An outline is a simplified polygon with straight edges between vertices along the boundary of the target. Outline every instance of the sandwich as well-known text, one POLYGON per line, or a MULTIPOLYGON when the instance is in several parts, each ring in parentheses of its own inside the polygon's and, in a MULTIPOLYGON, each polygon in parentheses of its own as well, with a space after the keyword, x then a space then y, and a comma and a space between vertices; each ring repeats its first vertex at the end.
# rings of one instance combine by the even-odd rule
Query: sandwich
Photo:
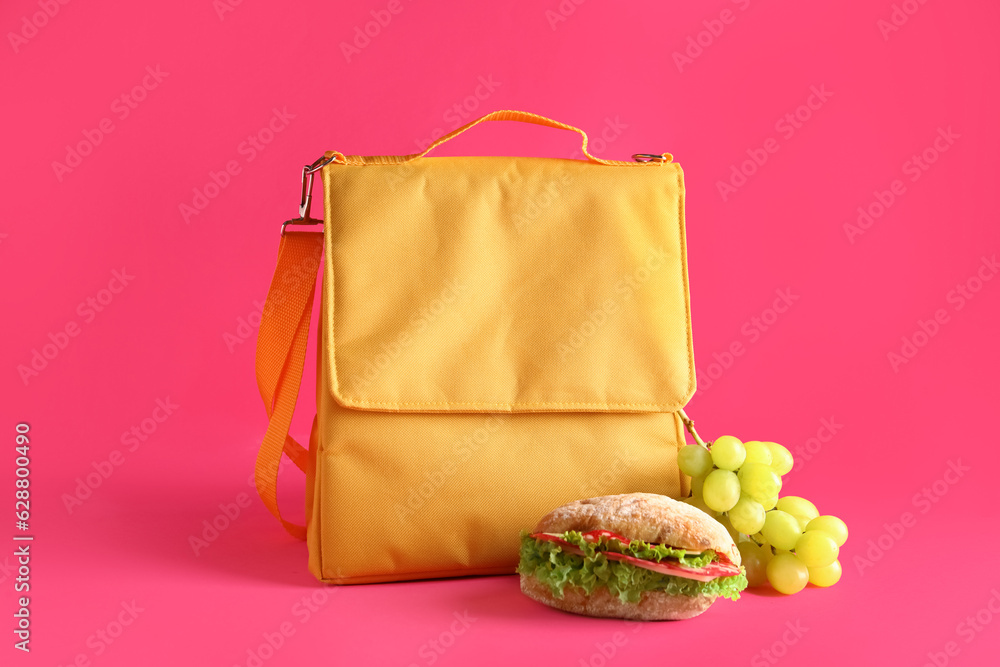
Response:
POLYGON ((739 551, 726 529, 708 514, 688 504, 660 495, 645 493, 632 493, 577 500, 555 509, 540 520, 533 532, 522 532, 519 571, 521 591, 530 598, 554 608, 582 615, 640 620, 679 620, 701 615, 719 596, 736 600, 748 584, 739 551))

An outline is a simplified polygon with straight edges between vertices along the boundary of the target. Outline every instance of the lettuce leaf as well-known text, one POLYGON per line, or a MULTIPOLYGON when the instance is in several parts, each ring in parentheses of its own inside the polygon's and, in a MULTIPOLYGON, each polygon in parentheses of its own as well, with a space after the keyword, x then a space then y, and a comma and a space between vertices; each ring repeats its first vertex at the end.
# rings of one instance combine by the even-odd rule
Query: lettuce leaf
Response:
MULTIPOLYGON (((739 592, 748 587, 745 574, 717 578, 709 582, 702 582, 652 571, 619 561, 610 560, 592 544, 577 545, 587 554, 583 556, 566 552, 556 543, 545 540, 537 540, 524 531, 521 535, 520 561, 517 571, 522 574, 533 575, 549 587, 556 598, 563 598, 567 586, 580 588, 589 595, 599 586, 605 586, 624 603, 638 603, 644 591, 661 591, 673 595, 713 595, 734 600, 739 599, 739 592)), ((565 534, 568 542, 574 542, 580 534, 570 531, 565 534)), ((652 553, 657 550, 646 545, 652 553)))
POLYGON ((694 568, 703 567, 719 557, 713 550, 692 553, 682 549, 677 549, 664 545, 654 545, 638 540, 633 540, 627 545, 615 538, 601 536, 599 542, 590 542, 584 539, 583 535, 576 531, 566 531, 563 535, 564 540, 576 546, 585 552, 590 559, 596 551, 612 551, 655 562, 660 562, 666 559, 675 559, 683 566, 694 568))

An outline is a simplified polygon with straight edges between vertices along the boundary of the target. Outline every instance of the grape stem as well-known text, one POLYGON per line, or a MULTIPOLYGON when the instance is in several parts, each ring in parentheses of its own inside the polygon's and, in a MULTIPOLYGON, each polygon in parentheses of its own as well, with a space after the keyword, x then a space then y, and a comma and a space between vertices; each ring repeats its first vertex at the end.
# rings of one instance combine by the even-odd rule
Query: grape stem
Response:
POLYGON ((708 448, 707 444, 698 434, 694 427, 694 421, 687 416, 683 409, 679 409, 678 412, 687 430, 693 437, 697 444, 703 447, 708 448))

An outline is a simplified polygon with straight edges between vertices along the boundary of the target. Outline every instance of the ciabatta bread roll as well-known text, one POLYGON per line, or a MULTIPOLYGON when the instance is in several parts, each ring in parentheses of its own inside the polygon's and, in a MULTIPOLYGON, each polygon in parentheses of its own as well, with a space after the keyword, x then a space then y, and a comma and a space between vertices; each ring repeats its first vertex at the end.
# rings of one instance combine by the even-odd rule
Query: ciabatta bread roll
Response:
POLYGON ((634 493, 577 500, 555 509, 540 520, 532 533, 523 535, 520 566, 521 588, 528 597, 558 609, 584 615, 648 620, 673 620, 693 617, 705 611, 720 595, 735 598, 746 585, 739 551, 726 529, 709 515, 692 506, 659 494, 634 493))

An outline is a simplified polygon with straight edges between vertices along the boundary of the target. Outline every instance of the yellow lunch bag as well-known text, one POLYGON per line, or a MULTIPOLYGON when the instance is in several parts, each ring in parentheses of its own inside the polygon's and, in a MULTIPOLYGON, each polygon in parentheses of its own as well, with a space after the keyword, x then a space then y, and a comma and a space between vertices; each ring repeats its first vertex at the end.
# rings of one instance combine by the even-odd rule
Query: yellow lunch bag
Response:
POLYGON ((576 128, 524 111, 495 111, 444 136, 419 154, 392 156, 345 155, 332 150, 304 169, 300 217, 283 224, 277 266, 263 311, 256 357, 257 379, 270 421, 256 463, 256 487, 265 504, 291 534, 307 540, 310 571, 323 582, 345 584, 515 572, 520 529, 529 529, 549 510, 576 498, 641 491, 680 497, 689 491, 677 465, 677 449, 685 442, 679 411, 694 394, 695 380, 685 246, 683 173, 670 154, 639 154, 633 162, 598 159, 587 152, 587 134, 576 128), (523 121, 580 133, 585 159, 487 156, 426 157, 430 150, 483 121, 523 121), (318 337, 317 412, 307 451, 288 435, 305 359, 316 272, 323 265, 318 337), (283 452, 306 473, 306 526, 282 518, 275 495, 278 466, 283 452), (312 176, 319 171, 323 181, 324 221, 309 217, 312 176), (287 224, 323 224, 323 233, 285 230, 287 224))

